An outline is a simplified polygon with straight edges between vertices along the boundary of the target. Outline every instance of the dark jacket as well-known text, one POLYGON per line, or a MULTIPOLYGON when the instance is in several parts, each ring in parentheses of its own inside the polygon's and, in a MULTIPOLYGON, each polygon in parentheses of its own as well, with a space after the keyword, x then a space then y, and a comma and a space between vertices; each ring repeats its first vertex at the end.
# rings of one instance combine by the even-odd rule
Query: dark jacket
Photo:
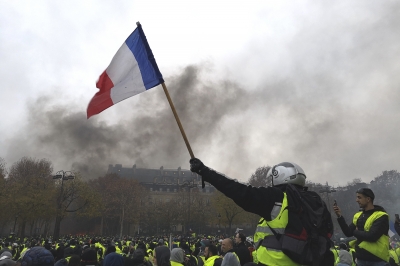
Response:
POLYGON ((338 222, 344 234, 348 237, 353 236, 357 238, 357 241, 355 249, 356 253, 356 257, 361 260, 370 261, 381 261, 383 260, 367 251, 358 247, 358 244, 362 241, 375 242, 383 235, 388 235, 389 225, 388 215, 385 215, 377 219, 372 225, 369 231, 364 231, 364 227, 366 220, 370 217, 373 212, 378 211, 382 211, 386 212, 382 206, 375 205, 373 210, 363 211, 363 212, 357 221, 357 225, 355 225, 351 222, 348 226, 343 216, 338 218, 338 222))
POLYGON ((248 262, 252 262, 249 249, 248 248, 243 242, 240 242, 235 248, 234 246, 234 251, 237 255, 239 258, 241 266, 248 262))
POLYGON ((395 230, 398 235, 400 235, 400 223, 399 222, 395 222, 394 225, 395 230))
MULTIPOLYGON (((202 173, 203 180, 213 185, 217 189, 228 197, 232 199, 235 203, 246 211, 257 214, 268 221, 271 221, 271 212, 275 205, 275 203, 282 203, 284 196, 285 186, 269 187, 253 187, 249 185, 246 185, 229 178, 210 169, 205 169, 202 173)), ((327 252, 327 253, 320 265, 333 265, 333 256, 331 252, 327 252)))

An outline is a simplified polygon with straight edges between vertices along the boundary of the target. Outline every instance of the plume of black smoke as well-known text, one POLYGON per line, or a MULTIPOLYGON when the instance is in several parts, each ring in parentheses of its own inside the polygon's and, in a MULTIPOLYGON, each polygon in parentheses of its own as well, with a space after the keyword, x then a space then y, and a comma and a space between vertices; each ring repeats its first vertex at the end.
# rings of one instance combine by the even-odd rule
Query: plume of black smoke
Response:
MULTIPOLYGON (((128 119, 111 125, 99 120, 101 114, 95 119, 86 120, 84 110, 77 111, 69 105, 52 106, 52 97, 48 96, 39 97, 34 103, 29 105, 29 137, 24 145, 27 149, 27 155, 33 153, 39 156, 47 157, 57 164, 71 166, 74 170, 79 171, 86 177, 96 177, 105 173, 109 163, 125 163, 132 165, 137 162, 142 162, 141 166, 150 167, 170 166, 175 168, 188 161, 189 155, 162 88, 158 87, 141 95, 140 102, 125 113, 135 113, 128 119)), ((226 81, 206 83, 200 80, 201 66, 188 66, 180 74, 167 79, 170 93, 187 135, 193 147, 194 152, 212 139, 214 134, 218 133, 219 125, 227 114, 234 115, 239 109, 247 109, 250 102, 240 100, 246 97, 247 93, 236 84, 226 81)))
MULTIPOLYGON (((322 183, 326 181, 342 183, 358 178, 368 181, 384 170, 400 168, 397 159, 400 155, 400 151, 395 144, 400 142, 400 89, 400 66, 398 58, 400 51, 400 5, 398 1, 377 2, 371 1, 349 4, 325 1, 316 5, 311 13, 297 14, 298 26, 296 34, 281 43, 286 49, 279 50, 280 60, 273 65, 268 65, 270 55, 276 52, 268 50, 268 41, 252 43, 243 57, 238 55, 235 63, 227 63, 234 73, 239 73, 243 76, 262 76, 254 82, 256 88, 235 83, 232 79, 210 80, 203 65, 188 66, 175 76, 164 78, 195 155, 214 168, 243 181, 258 167, 286 161, 294 161, 302 166, 311 180, 322 183)), ((161 88, 155 88, 138 96, 140 100, 124 112, 124 120, 111 125, 101 120, 104 113, 86 121, 84 108, 69 105, 53 106, 51 96, 42 97, 29 106, 29 126, 11 142, 7 162, 15 161, 24 156, 50 158, 55 164, 54 168, 71 166, 91 177, 104 174, 109 163, 122 163, 125 167, 141 161, 141 166, 154 167, 187 167, 189 156, 165 96, 161 88)))

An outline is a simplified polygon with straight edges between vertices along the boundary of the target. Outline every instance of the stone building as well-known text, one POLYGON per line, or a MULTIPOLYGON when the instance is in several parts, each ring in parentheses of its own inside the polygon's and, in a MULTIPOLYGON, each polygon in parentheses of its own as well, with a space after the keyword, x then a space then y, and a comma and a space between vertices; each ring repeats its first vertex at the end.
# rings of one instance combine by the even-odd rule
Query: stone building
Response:
MULTIPOLYGON (((145 188, 146 194, 145 205, 157 211, 157 206, 162 202, 169 202, 174 196, 182 195, 189 198, 188 203, 194 200, 194 198, 199 196, 206 200, 208 205, 210 196, 217 190, 207 182, 204 189, 201 188, 201 176, 191 172, 190 170, 182 169, 179 167, 176 169, 165 169, 162 165, 159 169, 143 168, 139 168, 135 165, 129 168, 128 167, 124 167, 120 164, 115 165, 109 165, 108 169, 108 173, 115 173, 124 178, 131 178, 139 182, 141 186, 145 188)), ((172 231, 184 231, 183 224, 177 224, 172 231)), ((189 213, 193 213, 196 211, 188 204, 187 208, 189 213)), ((139 224, 134 224, 132 229, 135 231, 139 231, 139 224)), ((158 224, 157 226, 157 233, 158 231, 158 224)))
MULTIPOLYGON (((187 190, 189 186, 191 189, 201 188, 201 176, 191 172, 190 170, 182 169, 179 167, 176 169, 164 169, 163 165, 159 169, 143 168, 137 168, 136 164, 130 168, 124 167, 120 164, 115 164, 115 166, 110 164, 107 173, 115 173, 124 178, 131 178, 137 181, 153 196, 163 196, 167 197, 171 193, 176 193, 183 190, 187 190)), ((199 192, 204 193, 212 193, 215 191, 214 187, 206 183, 205 189, 200 189, 199 192)))

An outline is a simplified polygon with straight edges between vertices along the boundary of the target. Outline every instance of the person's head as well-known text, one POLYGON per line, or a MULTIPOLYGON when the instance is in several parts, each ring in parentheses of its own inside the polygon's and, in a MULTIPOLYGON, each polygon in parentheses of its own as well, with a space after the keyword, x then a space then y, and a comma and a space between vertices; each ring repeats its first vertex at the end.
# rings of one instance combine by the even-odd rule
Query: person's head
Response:
POLYGON ((185 254, 183 250, 184 249, 178 248, 174 248, 171 250, 170 261, 172 261, 177 262, 182 264, 183 263, 184 263, 185 254))
POLYGON ((81 265, 85 266, 86 265, 97 265, 97 254, 96 250, 91 248, 86 248, 88 249, 83 250, 81 257, 81 265))
POLYGON ((171 253, 168 247, 164 246, 159 246, 154 249, 153 254, 153 265, 158 266, 166 266, 170 265, 170 257, 171 253))
POLYGON ((136 249, 133 253, 132 257, 132 261, 133 265, 140 265, 144 262, 145 258, 145 254, 143 250, 141 249, 136 249))
POLYGON ((8 251, 0 251, 0 265, 3 266, 12 266, 16 265, 16 263, 13 259, 12 261, 12 254, 8 251))
POLYGON ((33 247, 26 251, 21 261, 21 266, 54 266, 55 261, 54 257, 51 252, 43 247, 33 247))
POLYGON ((104 257, 103 266, 123 266, 124 264, 124 259, 121 255, 114 252, 113 252, 111 253, 110 253, 104 257))
POLYGON ((205 249, 204 253, 205 259, 209 259, 208 258, 213 256, 218 255, 218 251, 217 247, 213 244, 210 244, 206 246, 205 249))
POLYGON ((233 243, 232 239, 228 238, 226 238, 222 241, 221 248, 222 252, 225 253, 232 249, 233 247, 233 243))
POLYGON ((80 263, 81 259, 79 255, 72 255, 70 259, 69 258, 68 266, 78 266, 82 265, 80 263))
POLYGON ((306 177, 305 173, 301 167, 294 163, 287 162, 283 162, 274 166, 269 170, 267 174, 267 178, 271 178, 272 184, 274 186, 289 184, 297 185, 303 187, 305 184, 306 177))
POLYGON ((236 233, 235 238, 235 243, 238 244, 242 242, 243 244, 246 240, 246 238, 244 234, 242 233, 236 233))
POLYGON ((373 203, 375 196, 372 190, 368 188, 361 188, 356 191, 356 201, 359 205, 360 208, 365 209, 373 209, 373 203))

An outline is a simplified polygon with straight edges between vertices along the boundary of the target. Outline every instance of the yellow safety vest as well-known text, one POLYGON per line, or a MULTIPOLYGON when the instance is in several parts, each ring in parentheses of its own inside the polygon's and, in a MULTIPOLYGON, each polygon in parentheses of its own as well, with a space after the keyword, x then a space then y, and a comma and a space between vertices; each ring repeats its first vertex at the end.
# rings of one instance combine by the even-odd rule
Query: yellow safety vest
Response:
MULTIPOLYGON (((278 234, 283 234, 288 223, 288 213, 287 209, 288 203, 286 193, 284 193, 283 203, 276 202, 274 207, 271 213, 271 221, 266 221, 267 227, 264 227, 264 231, 265 235, 264 240, 270 238, 274 238, 273 241, 277 240, 275 236, 271 230, 271 228, 275 230, 278 234)), ((257 260, 261 263, 270 266, 299 266, 301 265, 293 261, 287 256, 282 252, 281 247, 266 247, 260 244, 257 249, 257 260)))
POLYGON ((352 266, 356 266, 355 259, 355 253, 356 255, 355 250, 354 248, 349 248, 349 251, 352 256, 352 266))
POLYGON ((334 263, 335 261, 334 265, 338 264, 339 262, 339 257, 338 250, 336 248, 332 248, 329 250, 333 253, 334 259, 334 263))
POLYGON ((217 255, 213 255, 215 256, 210 257, 205 261, 204 266, 213 266, 216 259, 221 258, 217 255))
POLYGON ((261 218, 258 223, 255 233, 254 232, 253 240, 256 246, 256 250, 264 238, 270 231, 270 230, 265 219, 263 218, 261 218))
POLYGON ((257 252, 255 249, 252 253, 253 262, 257 264, 258 263, 257 252))
POLYGON ((399 265, 399 259, 398 255, 397 255, 395 250, 389 250, 390 257, 392 257, 397 265, 399 265))
MULTIPOLYGON (((358 247, 364 249, 374 255, 378 257, 387 262, 388 262, 390 257, 389 252, 389 238, 387 235, 383 235, 375 242, 361 241, 358 245, 358 247)), ((382 211, 374 211, 371 215, 366 221, 364 226, 364 230, 368 232, 370 229, 374 221, 383 216, 388 214, 382 211)), ((353 223, 356 227, 357 221, 362 213, 361 211, 355 214, 353 218, 353 223)), ((354 240, 349 243, 352 246, 354 246, 357 240, 354 240)))
POLYGON ((172 266, 183 266, 183 264, 173 261, 170 261, 171 265, 172 266))

